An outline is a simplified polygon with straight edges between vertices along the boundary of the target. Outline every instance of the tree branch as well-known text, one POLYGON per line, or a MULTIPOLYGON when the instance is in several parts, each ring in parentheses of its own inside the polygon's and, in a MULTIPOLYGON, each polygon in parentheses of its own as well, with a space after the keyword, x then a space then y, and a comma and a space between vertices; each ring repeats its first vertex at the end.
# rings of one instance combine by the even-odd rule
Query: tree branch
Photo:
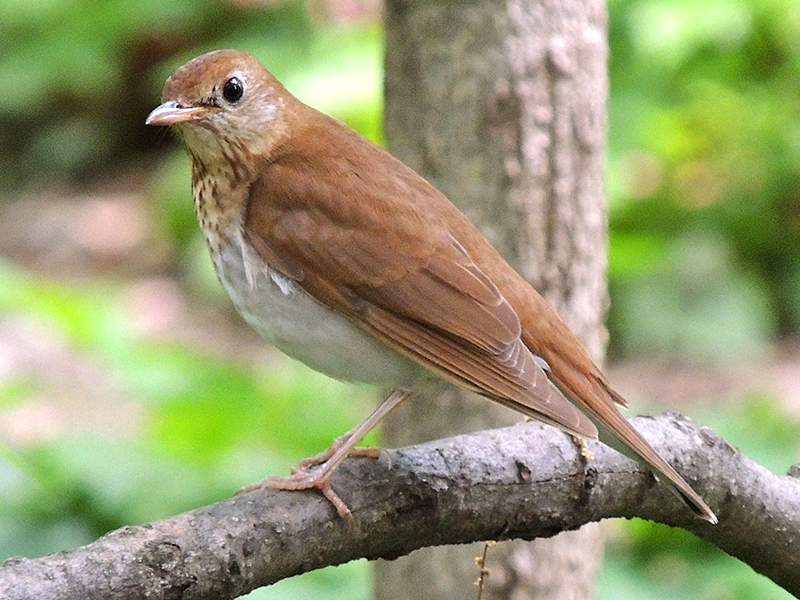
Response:
POLYGON ((318 493, 310 492, 255 492, 147 525, 119 529, 86 546, 37 559, 9 559, 0 569, 0 597, 6 600, 229 599, 293 575, 359 558, 396 558, 420 547, 494 539, 547 537, 607 517, 639 517, 684 528, 737 557, 797 596, 800 592, 800 479, 790 476, 778 477, 745 457, 725 441, 682 416, 673 414, 656 418, 635 418, 636 427, 671 461, 720 516, 720 524, 714 527, 694 517, 688 509, 640 466, 599 443, 588 444, 594 456, 586 459, 572 439, 552 428, 534 423, 441 440, 391 452, 391 468, 385 460, 349 459, 337 472, 332 484, 354 513, 355 525, 347 525, 318 493))

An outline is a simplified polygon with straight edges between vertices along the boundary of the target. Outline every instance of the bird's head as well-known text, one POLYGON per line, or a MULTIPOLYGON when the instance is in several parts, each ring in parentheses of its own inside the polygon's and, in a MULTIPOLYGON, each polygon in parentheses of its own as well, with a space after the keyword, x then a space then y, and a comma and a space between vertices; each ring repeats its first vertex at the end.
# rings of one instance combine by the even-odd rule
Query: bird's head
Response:
POLYGON ((145 122, 149 125, 177 126, 190 153, 206 161, 234 149, 255 154, 267 153, 286 131, 286 117, 288 105, 297 102, 285 89, 252 55, 236 50, 225 49, 207 53, 191 60, 175 70, 165 83, 162 93, 162 104, 152 111, 145 122))

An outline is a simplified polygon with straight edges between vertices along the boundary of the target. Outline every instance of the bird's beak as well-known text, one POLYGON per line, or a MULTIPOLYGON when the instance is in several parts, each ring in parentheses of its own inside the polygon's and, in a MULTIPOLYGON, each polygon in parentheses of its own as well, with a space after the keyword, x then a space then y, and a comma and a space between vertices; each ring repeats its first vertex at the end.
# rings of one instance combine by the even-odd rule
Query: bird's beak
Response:
POLYGON ((150 113, 145 121, 146 125, 167 126, 197 119, 211 111, 211 107, 205 106, 180 106, 177 101, 166 101, 156 108, 150 113))

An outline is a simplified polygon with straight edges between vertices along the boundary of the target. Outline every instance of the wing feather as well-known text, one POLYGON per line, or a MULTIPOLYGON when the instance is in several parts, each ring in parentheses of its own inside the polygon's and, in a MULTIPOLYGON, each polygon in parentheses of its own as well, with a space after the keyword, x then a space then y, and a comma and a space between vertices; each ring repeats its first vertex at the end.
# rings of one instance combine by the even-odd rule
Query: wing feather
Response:
POLYGON ((444 224, 426 214, 424 203, 403 201, 401 190, 413 196, 419 177, 391 182, 390 177, 402 177, 405 167, 370 180, 344 152, 331 155, 332 148, 311 149, 305 144, 305 154, 295 148, 264 166, 261 177, 251 187, 244 228, 251 246, 273 267, 290 277, 319 301, 339 311, 384 342, 448 380, 580 436, 597 437, 595 425, 554 387, 521 338, 521 322, 510 303, 444 224), (324 168, 318 157, 325 153, 324 168))

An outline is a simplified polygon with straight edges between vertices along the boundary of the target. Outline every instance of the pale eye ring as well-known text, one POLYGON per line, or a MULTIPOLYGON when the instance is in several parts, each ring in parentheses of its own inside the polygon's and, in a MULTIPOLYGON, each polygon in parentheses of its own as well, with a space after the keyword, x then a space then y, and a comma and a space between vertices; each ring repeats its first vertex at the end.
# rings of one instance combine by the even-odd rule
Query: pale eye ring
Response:
POLYGON ((244 91, 244 86, 240 80, 236 77, 232 77, 226 81, 223 87, 222 92, 223 98, 230 103, 236 103, 242 98, 244 91))

